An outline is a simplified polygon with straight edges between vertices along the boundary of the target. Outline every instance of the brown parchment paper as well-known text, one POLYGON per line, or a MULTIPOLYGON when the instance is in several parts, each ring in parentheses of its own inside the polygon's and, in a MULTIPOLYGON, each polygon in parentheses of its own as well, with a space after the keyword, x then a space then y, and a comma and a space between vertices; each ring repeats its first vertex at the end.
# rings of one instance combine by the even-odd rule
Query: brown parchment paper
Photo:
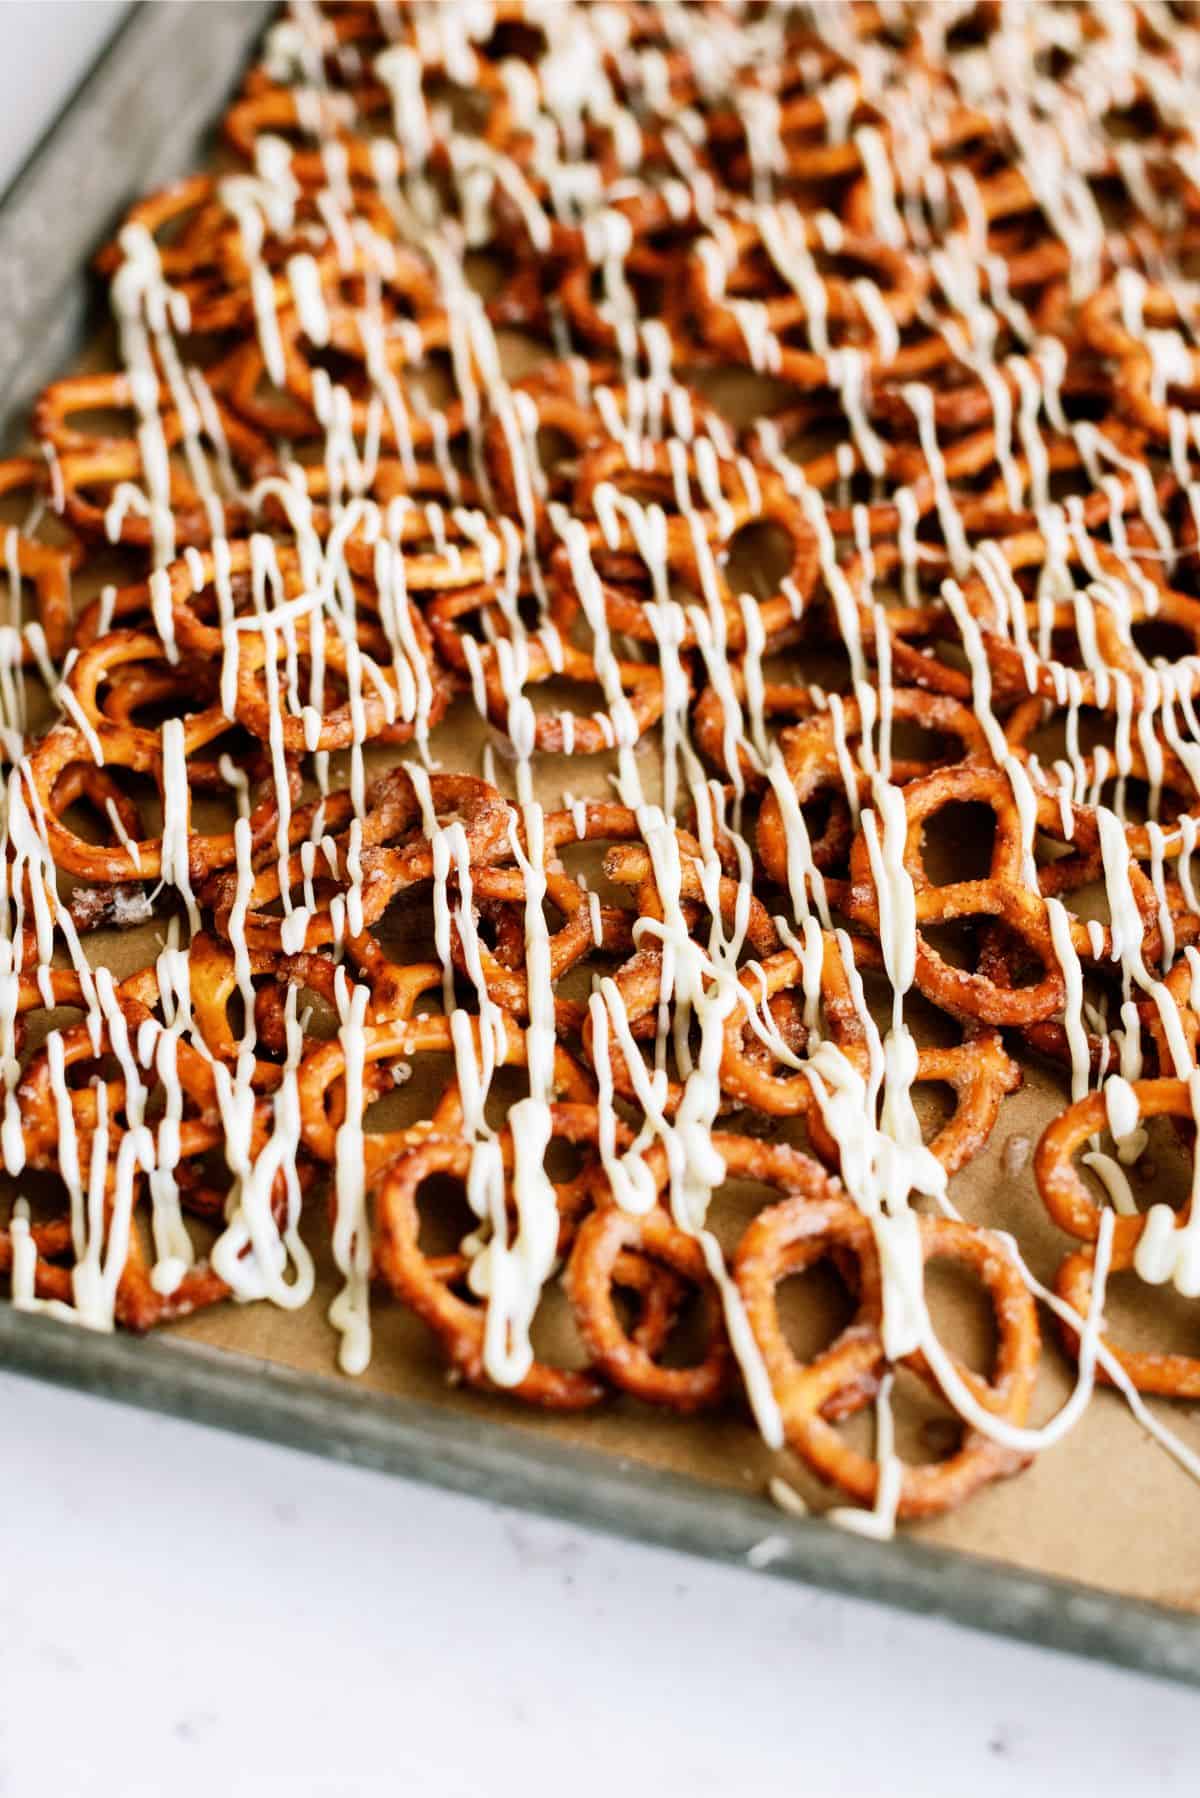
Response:
MULTIPOLYGON (((926 1542, 1200 1613, 1200 1488, 1136 1422, 1119 1394, 1098 1389, 1080 1424, 1015 1478, 989 1485, 956 1514, 905 1529, 926 1542)), ((540 1413, 502 1394, 477 1394, 449 1381, 440 1350, 421 1322, 377 1286, 373 1303, 374 1353, 359 1389, 432 1401, 462 1414, 504 1419, 526 1439, 532 1464, 545 1436, 686 1474, 713 1487, 763 1494, 772 1475, 782 1476, 818 1511, 837 1501, 786 1451, 776 1455, 762 1444, 740 1397, 720 1413, 685 1419, 619 1396, 574 1417, 540 1413)), ((1006 1100, 987 1151, 952 1181, 951 1196, 966 1218, 1013 1232, 1034 1274, 1047 1285, 1071 1243, 1048 1221, 1033 1184, 1032 1150, 1044 1125, 1067 1101, 1066 1082, 1012 1042, 1026 1072, 1023 1089, 1006 1100)), ((307 1200, 304 1233, 318 1261, 317 1291, 301 1313, 230 1302, 168 1327, 163 1333, 339 1381, 338 1336, 325 1315, 340 1283, 330 1255, 324 1186, 307 1200)), ((1106 1309, 1111 1336, 1125 1345, 1200 1352, 1200 1317, 1170 1290, 1147 1288, 1131 1274, 1114 1276, 1106 1309)), ((480 720, 464 696, 432 736, 433 754, 444 770, 480 773, 484 746, 492 743, 497 783, 512 793, 502 739, 480 720)), ((981 1367, 989 1350, 990 1332, 978 1295, 940 1274, 931 1269, 931 1306, 945 1340, 981 1367)), ((898 1446, 912 1460, 946 1452, 946 1413, 915 1381, 896 1389, 898 1446)), ((816 1351, 850 1314, 836 1281, 810 1278, 790 1300, 796 1346, 816 1351)), ((608 758, 538 757, 537 797, 557 809, 564 793, 597 798, 611 795, 608 758)), ((368 1127, 391 1128, 427 1116, 451 1069, 418 1064, 412 1079, 368 1114, 368 1127)), ((1186 1195, 1189 1160, 1166 1126, 1154 1135, 1136 1190, 1140 1200, 1186 1195)), ((133 930, 85 937, 90 959, 123 975, 152 961, 161 941, 161 923, 133 930)), ((426 898, 394 907, 376 929, 400 960, 432 958, 426 898)), ((583 1359, 565 1299, 549 1285, 533 1336, 539 1355, 566 1363, 583 1359)), ((1034 1422, 1053 1416, 1070 1392, 1075 1374, 1043 1311, 1044 1347, 1034 1422)), ((730 1250, 762 1195, 731 1187, 715 1195, 710 1221, 730 1250)), ((739 419, 751 418, 773 398, 762 379, 722 376, 710 395, 739 419)), ((1192 1450, 1200 1453, 1200 1418, 1194 1405, 1151 1402, 1151 1407, 1192 1450)), ((510 379, 542 361, 543 348, 505 332, 504 353, 510 379)), ((81 600, 106 580, 141 578, 119 555, 98 558, 81 600)), ((822 671, 789 651, 769 662, 773 679, 784 666, 818 680, 822 671)), ((531 693, 539 709, 580 703, 549 683, 531 693)), ((644 782, 652 790, 659 752, 656 732, 643 745, 644 782)), ((114 366, 107 332, 79 366, 114 366)), ((863 1447, 871 1446, 871 1409, 846 1427, 863 1447)), ((367 768, 378 773, 399 755, 371 747, 367 768)), ((501 1084, 492 1110, 495 1122, 519 1089, 501 1084)), ((752 559, 739 577, 751 589, 767 577, 752 559)), ((789 1135, 772 1119, 759 1126, 777 1139, 789 1135)), ((77 1353, 87 1356, 91 1337, 81 1328, 77 1353)), ((586 869, 595 886, 598 861, 586 869)))

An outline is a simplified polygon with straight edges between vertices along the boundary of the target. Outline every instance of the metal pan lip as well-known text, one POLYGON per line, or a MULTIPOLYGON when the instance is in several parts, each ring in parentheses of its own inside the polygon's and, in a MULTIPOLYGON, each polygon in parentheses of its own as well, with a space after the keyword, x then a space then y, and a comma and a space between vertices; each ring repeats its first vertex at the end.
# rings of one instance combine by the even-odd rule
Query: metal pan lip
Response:
MULTIPOLYGON (((420 1401, 366 1392, 332 1374, 327 1377, 169 1337, 137 1339, 93 1332, 0 1303, 0 1367, 56 1384, 645 1542, 1181 1682, 1200 1685, 1200 1616, 907 1538, 878 1543, 819 1521, 787 1518, 767 1501, 599 1451, 546 1441, 516 1422, 472 1418, 420 1401), (770 1536, 772 1554, 749 1556, 770 1536)), ((0 200, 0 419, 10 438, 24 431, 31 397, 78 353, 97 317, 89 257, 131 199, 191 168, 275 7, 266 0, 144 0, 127 18, 0 200)))

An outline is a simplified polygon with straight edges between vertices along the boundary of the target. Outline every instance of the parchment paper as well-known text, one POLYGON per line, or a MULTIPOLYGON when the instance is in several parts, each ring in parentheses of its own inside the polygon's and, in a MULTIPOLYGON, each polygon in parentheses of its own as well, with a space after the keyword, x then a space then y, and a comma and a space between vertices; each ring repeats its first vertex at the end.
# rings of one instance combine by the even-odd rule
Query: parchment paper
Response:
MULTIPOLYGON (((989 1485, 952 1516, 906 1529, 932 1543, 1187 1610, 1200 1611, 1200 1489, 1135 1422, 1120 1395, 1099 1389, 1077 1429, 1015 1478, 989 1485)), ((525 1436, 532 1462, 545 1435, 683 1473, 714 1486, 764 1493, 770 1477, 780 1474, 817 1510, 837 1501, 788 1452, 774 1454, 763 1445, 740 1398, 718 1414, 684 1419, 617 1396, 593 1411, 568 1417, 540 1413, 502 1394, 478 1394, 451 1383, 439 1348, 423 1324, 378 1287, 373 1302, 374 1354, 359 1387, 433 1401, 469 1415, 503 1417, 525 1436)), ((1037 1278, 1048 1284, 1071 1243, 1049 1223, 1035 1191, 1030 1154, 1044 1125, 1066 1103, 1066 1081, 1013 1044, 1026 1073, 1023 1090, 1006 1100, 988 1150, 952 1182, 952 1199, 967 1218, 1012 1231, 1037 1278)), ((169 1327, 165 1333, 337 1380, 337 1333, 325 1316, 339 1283, 329 1251, 323 1187, 307 1202, 304 1232, 318 1259, 318 1286, 312 1302, 300 1313, 230 1302, 169 1327)), ((1200 1351, 1196 1309, 1129 1274, 1113 1277, 1107 1309, 1111 1335, 1126 1346, 1200 1351)), ((501 741, 462 698, 433 735, 433 752, 442 768, 478 773, 484 743, 493 741, 498 779, 506 785, 501 741)), ((948 1342, 983 1366, 990 1335, 977 1298, 933 1274, 934 1317, 948 1342)), ((898 1447, 911 1459, 946 1451, 944 1412, 914 1381, 897 1386, 898 1447)), ((608 796, 608 763, 602 758, 539 757, 537 793, 548 809, 560 806, 564 790, 583 797, 608 796)), ((849 1301, 830 1276, 791 1300, 798 1346, 816 1350, 849 1315, 849 1301)), ((154 959, 162 926, 86 937, 91 958, 123 974, 154 959)), ((1034 1421, 1053 1415, 1070 1391, 1074 1373, 1043 1313, 1044 1349, 1034 1421)), ((549 1361, 582 1358, 565 1299, 548 1287, 534 1344, 549 1361)), ((426 1116, 449 1071, 448 1064, 422 1068, 386 1102, 388 1127, 426 1116)), ((1187 1184, 1180 1148, 1166 1129, 1152 1142, 1152 1179, 1134 1185, 1144 1203, 1187 1184)), ((711 1221, 731 1249, 755 1201, 733 1189, 715 1198, 711 1221)), ((427 959, 433 951, 428 931, 398 905, 379 928, 411 943, 409 959, 427 959)), ((720 392, 721 405, 745 419, 770 401, 761 381, 748 380, 720 392)), ((1192 1404, 1151 1404, 1189 1447, 1200 1452, 1200 1421, 1192 1404)), ((508 334, 506 361, 513 378, 541 359, 542 350, 508 334)), ((871 1445, 871 1410, 846 1427, 863 1447, 871 1445)), ((116 558, 101 568, 102 579, 137 577, 116 558)), ((377 771, 396 759, 396 753, 370 749, 369 766, 377 771)), ((103 350, 91 352, 80 366, 110 365, 103 350)), ((549 686, 536 693, 538 707, 558 704, 549 686)), ((657 741, 646 747, 646 781, 656 760, 657 741)), ((86 1357, 92 1338, 81 1329, 77 1352, 86 1357)))

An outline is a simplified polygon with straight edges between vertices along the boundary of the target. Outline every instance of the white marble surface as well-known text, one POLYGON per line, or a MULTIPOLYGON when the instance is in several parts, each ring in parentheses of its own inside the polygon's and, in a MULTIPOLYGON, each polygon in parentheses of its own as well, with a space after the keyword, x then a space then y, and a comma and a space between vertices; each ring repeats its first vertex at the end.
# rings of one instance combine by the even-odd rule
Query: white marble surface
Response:
MULTIPOLYGON (((409 1793, 466 1794, 775 1793, 837 1798, 1056 1793, 1056 1798, 1193 1791, 1200 1723, 1196 1700, 1182 1691, 565 1528, 59 1392, 0 1376, 4 1535, 0 1558, 0 1798, 207 1798, 287 1792, 293 1798, 409 1793)), ((0 6, 0 183, 6 180, 86 66, 119 6, 12 2, 0 6)))
POLYGON ((0 1610, 0 1790, 6 1798, 207 1798, 278 1793, 314 1798, 437 1793, 439 1798, 526 1793, 605 1798, 618 1794, 804 1794, 806 1798, 986 1798, 1003 1793, 1089 1798, 1194 1792, 1200 1724, 1196 1698, 1171 1687, 582 1532, 3 1376, 0 1385, 5 1454, 0 1610))
POLYGON ((0 189, 5 186, 88 69, 127 8, 121 0, 0 0, 0 161, 0 189))

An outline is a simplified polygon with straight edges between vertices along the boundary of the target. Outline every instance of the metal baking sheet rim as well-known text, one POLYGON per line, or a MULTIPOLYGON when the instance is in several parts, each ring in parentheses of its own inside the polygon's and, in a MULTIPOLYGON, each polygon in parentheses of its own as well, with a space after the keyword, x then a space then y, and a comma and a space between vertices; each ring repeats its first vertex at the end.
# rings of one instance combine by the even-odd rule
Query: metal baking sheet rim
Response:
MULTIPOLYGON (((1200 1686, 1200 1617, 913 1541, 875 1542, 820 1522, 787 1518, 763 1499, 721 1490, 626 1459, 533 1439, 514 1425, 463 1417, 424 1403, 363 1392, 350 1384, 186 1342, 101 1335, 0 1304, 0 1366, 53 1383, 744 1568, 754 1547, 771 1536, 771 1554, 759 1571, 1200 1686)), ((132 9, 87 78, 0 201, 0 419, 10 431, 21 425, 33 394, 79 350, 96 309, 86 270, 91 252, 133 197, 190 167, 273 8, 263 0, 148 0, 132 9)))

